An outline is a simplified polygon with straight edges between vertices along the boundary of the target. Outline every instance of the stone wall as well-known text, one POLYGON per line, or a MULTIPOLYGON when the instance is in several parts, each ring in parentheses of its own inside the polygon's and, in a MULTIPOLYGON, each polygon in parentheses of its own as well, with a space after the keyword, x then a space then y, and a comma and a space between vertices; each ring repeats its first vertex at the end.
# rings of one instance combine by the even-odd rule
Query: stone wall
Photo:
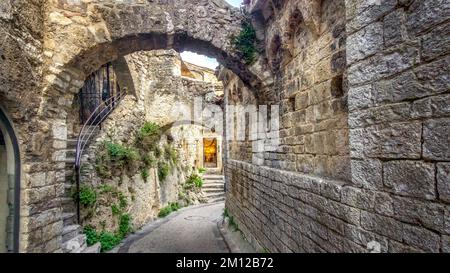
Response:
MULTIPOLYGON (((280 136, 283 152, 275 154, 288 162, 279 164, 251 165, 238 155, 226 165, 227 193, 227 207, 248 239, 263 248, 276 252, 367 252, 371 251, 392 252, 449 252, 450 224, 448 151, 449 143, 449 63, 448 4, 444 1, 410 1, 382 0, 380 5, 373 1, 322 1, 320 8, 320 28, 315 28, 314 20, 304 13, 298 18, 294 6, 308 5, 315 1, 286 1, 280 6, 276 16, 267 16, 265 31, 268 59, 272 66, 281 68, 274 85, 272 98, 280 97, 282 121, 280 136), (276 33, 284 34, 286 19, 304 18, 298 22, 299 29, 276 37, 276 33), (286 37, 296 45, 291 47, 286 37)), ((255 10, 262 7, 270 1, 256 1, 255 10)))
MULTIPOLYGON (((138 229, 158 216, 159 210, 170 203, 179 202, 185 205, 189 205, 181 196, 185 195, 183 187, 187 177, 197 168, 202 167, 202 142, 205 130, 200 126, 182 121, 179 125, 174 122, 180 121, 180 114, 184 114, 180 109, 192 112, 194 99, 197 95, 201 97, 214 92, 214 85, 206 82, 181 77, 181 60, 179 54, 172 50, 160 50, 158 51, 138 52, 125 56, 127 68, 125 70, 129 72, 134 86, 131 88, 119 80, 119 85, 134 90, 134 94, 130 93, 126 97, 102 125, 102 129, 89 148, 87 159, 84 163, 82 185, 91 185, 97 190, 99 197, 93 212, 91 207, 83 208, 84 225, 90 225, 99 230, 115 231, 118 226, 117 216, 112 213, 111 205, 118 202, 108 193, 102 193, 101 187, 105 184, 112 187, 124 196, 128 204, 126 211, 131 217, 133 221, 133 228, 138 229), (164 129, 159 145, 160 149, 164 151, 165 145, 169 145, 178 151, 178 162, 172 168, 167 178, 162 181, 158 178, 158 170, 157 165, 149 169, 149 177, 144 181, 140 171, 111 179, 101 178, 96 171, 97 157, 104 141, 109 141, 127 146, 133 146, 138 132, 146 121, 150 121, 160 125, 164 129)), ((188 193, 191 204, 196 204, 205 200, 202 192, 196 193, 188 193)), ((124 67, 115 65, 115 72, 118 76, 123 73, 124 67)))

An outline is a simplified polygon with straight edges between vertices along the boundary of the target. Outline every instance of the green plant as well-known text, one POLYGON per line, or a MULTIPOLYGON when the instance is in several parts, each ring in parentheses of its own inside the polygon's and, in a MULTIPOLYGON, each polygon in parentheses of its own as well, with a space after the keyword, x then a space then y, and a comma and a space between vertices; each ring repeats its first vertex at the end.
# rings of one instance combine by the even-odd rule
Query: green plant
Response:
POLYGON ((149 173, 148 169, 145 168, 141 170, 141 176, 145 183, 146 182, 147 182, 149 177, 149 173))
POLYGON ((239 227, 237 223, 235 221, 233 216, 229 216, 229 224, 232 228, 233 226, 234 231, 239 231, 239 227))
POLYGON ((132 148, 126 147, 116 143, 111 142, 107 142, 106 141, 105 146, 111 159, 116 161, 120 163, 121 164, 125 164, 130 163, 137 160, 138 158, 138 154, 136 150, 132 148))
POLYGON ((170 171, 170 165, 164 162, 159 162, 158 165, 158 177, 160 182, 164 182, 167 177, 170 171))
POLYGON ((147 151, 153 150, 156 149, 161 135, 161 128, 158 124, 151 122, 146 122, 140 130, 139 129, 138 135, 136 141, 137 139, 138 146, 147 151))
POLYGON ((191 174, 186 181, 186 186, 189 188, 193 186, 198 187, 196 188, 200 188, 202 187, 204 182, 202 178, 197 174, 193 173, 195 174, 191 174))
POLYGON ((119 222, 119 226, 118 231, 119 235, 123 238, 127 235, 132 231, 131 220, 131 216, 128 214, 122 214, 120 217, 119 222))
POLYGON ((165 145, 164 148, 164 155, 165 159, 174 164, 176 164, 178 160, 178 156, 177 152, 173 147, 169 145, 165 145))
POLYGON ((227 208, 225 208, 223 213, 223 217, 225 217, 225 218, 229 217, 229 213, 227 208))
POLYGON ((97 199, 97 194, 95 190, 92 187, 88 186, 82 186, 80 189, 79 193, 78 195, 80 204, 81 204, 87 207, 90 206, 94 205, 97 199))
POLYGON ((232 37, 232 43, 237 51, 241 54, 247 65, 251 64, 255 61, 258 52, 256 48, 256 32, 251 23, 249 22, 244 22, 242 25, 242 29, 238 36, 232 37))
POLYGON ((141 135, 139 136, 149 136, 160 135, 161 131, 161 127, 157 124, 152 122, 145 122, 143 126, 140 130, 139 134, 141 135))
POLYGON ((156 158, 160 158, 162 154, 161 148, 158 146, 157 145, 154 149, 154 154, 156 158))
POLYGON ((157 162, 154 156, 150 154, 146 153, 148 154, 145 154, 142 158, 144 165, 149 168, 154 168, 156 166, 156 162, 157 162))
POLYGON ((109 232, 101 232, 99 235, 99 241, 101 245, 101 252, 105 252, 110 250, 112 249, 119 244, 122 239, 121 237, 109 232))
POLYGON ((86 236, 86 241, 88 246, 92 246, 93 245, 99 241, 99 235, 95 229, 95 228, 89 225, 84 227, 83 232, 86 236))
POLYGON ((114 204, 111 206, 112 214, 115 215, 119 215, 121 212, 121 210, 118 205, 114 204))
POLYGON ((177 203, 170 203, 169 205, 161 209, 158 215, 158 217, 162 218, 167 216, 173 212, 174 212, 180 209, 180 205, 177 203))
POLYGON ((208 171, 204 168, 202 167, 198 169, 198 173, 200 174, 204 174, 208 171))
POLYGON ((111 193, 116 191, 116 189, 112 186, 107 184, 103 184, 98 187, 98 188, 101 194, 111 193))
POLYGON ((123 193, 119 192, 118 194, 119 202, 119 206, 121 209, 125 209, 127 207, 128 203, 127 199, 125 195, 123 193))

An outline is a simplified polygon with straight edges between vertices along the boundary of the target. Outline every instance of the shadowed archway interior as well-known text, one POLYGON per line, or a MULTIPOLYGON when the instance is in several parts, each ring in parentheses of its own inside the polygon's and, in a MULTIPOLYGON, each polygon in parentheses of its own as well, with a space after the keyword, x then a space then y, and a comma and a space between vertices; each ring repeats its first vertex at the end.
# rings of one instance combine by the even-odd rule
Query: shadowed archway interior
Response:
POLYGON ((20 156, 18 143, 11 123, 0 107, 0 252, 19 252, 19 247, 20 193, 20 156))

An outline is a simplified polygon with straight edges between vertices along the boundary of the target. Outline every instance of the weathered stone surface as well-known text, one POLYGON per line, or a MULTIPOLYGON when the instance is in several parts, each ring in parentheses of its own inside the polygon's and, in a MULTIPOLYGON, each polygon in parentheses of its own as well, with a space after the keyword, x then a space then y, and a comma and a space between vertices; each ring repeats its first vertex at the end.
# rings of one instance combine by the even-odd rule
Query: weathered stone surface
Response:
POLYGON ((440 237, 436 234, 425 229, 420 227, 403 224, 403 241, 407 244, 418 248, 428 252, 439 252, 440 244, 440 237))
POLYGON ((382 23, 374 23, 352 34, 347 37, 347 52, 351 52, 351 54, 347 54, 347 61, 351 64, 355 62, 363 59, 381 50, 383 46, 383 27, 382 23))
POLYGON ((383 25, 384 45, 387 47, 399 44, 407 40, 407 31, 405 25, 406 17, 405 13, 403 9, 398 9, 385 16, 383 21, 383 25))
POLYGON ((361 211, 361 225, 364 229, 396 240, 401 241, 403 236, 403 228, 402 223, 394 219, 363 211, 361 211))
POLYGON ((444 20, 449 16, 449 3, 445 0, 431 0, 427 1, 416 1, 412 4, 410 8, 411 12, 407 19, 406 25, 409 32, 413 35, 417 35, 422 32, 438 24, 444 20))
POLYGON ((450 119, 437 119, 435 120, 431 120, 424 123, 424 130, 423 139, 424 137, 423 154, 424 158, 428 159, 437 160, 450 160, 450 119))
POLYGON ((437 186, 439 197, 439 198, 445 202, 450 203, 450 163, 438 163, 437 166, 437 186))
POLYGON ((407 196, 417 197, 432 200, 436 198, 435 185, 435 168, 434 164, 417 161, 391 161, 383 164, 383 177, 384 185, 397 194, 407 196))
POLYGON ((378 125, 359 130, 351 130, 350 137, 351 148, 353 156, 359 157, 364 155, 368 157, 387 158, 420 158, 421 150, 422 123, 418 122, 406 123, 395 123, 378 125))

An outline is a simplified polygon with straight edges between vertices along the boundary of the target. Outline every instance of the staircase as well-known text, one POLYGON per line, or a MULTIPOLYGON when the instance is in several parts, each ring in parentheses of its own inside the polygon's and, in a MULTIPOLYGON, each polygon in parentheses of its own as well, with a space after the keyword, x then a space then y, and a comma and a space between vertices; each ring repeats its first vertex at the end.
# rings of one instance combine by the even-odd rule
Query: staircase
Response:
POLYGON ((208 203, 212 203, 221 202, 225 201, 225 191, 224 176, 221 174, 219 174, 208 172, 203 176, 204 182, 203 187, 203 191, 204 191, 208 200, 208 203))
MULTIPOLYGON (((77 222, 77 206, 73 196, 76 190, 75 169, 74 169, 76 157, 77 138, 72 138, 67 140, 67 147, 65 151, 66 155, 66 159, 63 161, 65 164, 65 191, 63 199, 62 197, 63 216, 62 248, 65 253, 94 253, 99 252, 98 245, 87 248, 86 239, 81 227, 77 222)), ((96 126, 87 131, 93 135, 96 135, 100 130, 98 126, 96 126)))

